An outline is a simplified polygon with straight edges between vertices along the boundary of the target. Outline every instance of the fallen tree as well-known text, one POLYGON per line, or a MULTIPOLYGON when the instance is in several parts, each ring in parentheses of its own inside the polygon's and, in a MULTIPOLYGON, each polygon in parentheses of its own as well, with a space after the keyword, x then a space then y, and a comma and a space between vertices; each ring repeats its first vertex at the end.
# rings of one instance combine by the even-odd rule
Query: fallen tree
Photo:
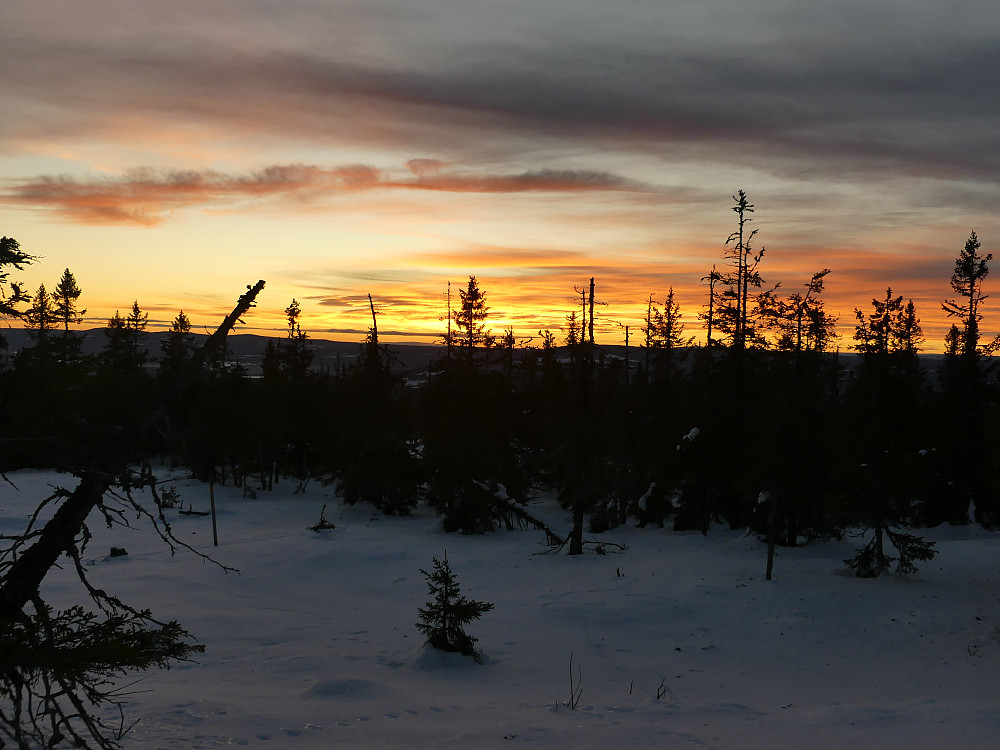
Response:
MULTIPOLYGON (((141 450, 116 424, 100 428, 87 427, 101 439, 101 451, 87 450, 83 466, 67 468, 80 479, 74 490, 59 489, 40 503, 23 534, 0 537, 5 546, 0 553, 0 748, 5 746, 4 736, 19 748, 59 746, 117 748, 126 730, 123 717, 118 729, 109 726, 96 707, 121 704, 111 680, 125 674, 186 659, 203 650, 178 623, 157 621, 148 610, 139 611, 89 583, 82 555, 91 537, 86 520, 96 512, 109 524, 128 523, 127 514, 145 517, 171 549, 189 546, 174 538, 158 501, 152 511, 132 495, 148 488, 156 498, 156 481, 147 463, 138 471, 131 468, 142 459, 141 450), (63 555, 68 556, 97 613, 78 606, 54 612, 39 595, 42 581, 63 555), (49 521, 37 526, 42 510, 59 504, 49 521)), ((188 362, 181 381, 194 382, 203 366, 221 351, 229 332, 253 305, 265 282, 261 280, 240 297, 234 309, 188 362)), ((140 433, 163 432, 164 413, 157 409, 141 419, 140 433)))

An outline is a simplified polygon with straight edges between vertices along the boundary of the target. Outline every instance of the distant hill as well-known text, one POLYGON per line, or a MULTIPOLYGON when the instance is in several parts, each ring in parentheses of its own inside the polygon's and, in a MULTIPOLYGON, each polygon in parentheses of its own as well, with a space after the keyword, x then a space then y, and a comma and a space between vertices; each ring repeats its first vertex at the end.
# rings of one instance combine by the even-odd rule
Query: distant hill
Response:
MULTIPOLYGON (((361 345, 354 342, 341 342, 318 339, 308 339, 309 348, 314 352, 314 369, 327 369, 334 372, 358 360, 361 345)), ((270 337, 253 334, 230 334, 227 339, 228 359, 243 363, 253 375, 259 373, 261 359, 269 340, 279 341, 279 337, 270 337)), ((430 362, 443 355, 443 347, 436 345, 412 344, 391 344, 390 348, 397 358, 400 368, 408 372, 418 372, 426 370, 430 362)), ((74 332, 83 336, 83 353, 89 355, 96 354, 104 348, 106 339, 103 327, 74 332)), ((12 355, 21 349, 32 345, 28 331, 20 329, 8 329, 1 332, 8 343, 8 356, 12 355)), ((149 332, 143 342, 143 346, 154 360, 160 356, 160 342, 168 336, 167 332, 149 332)), ((192 334, 198 345, 207 339, 207 334, 192 334)))

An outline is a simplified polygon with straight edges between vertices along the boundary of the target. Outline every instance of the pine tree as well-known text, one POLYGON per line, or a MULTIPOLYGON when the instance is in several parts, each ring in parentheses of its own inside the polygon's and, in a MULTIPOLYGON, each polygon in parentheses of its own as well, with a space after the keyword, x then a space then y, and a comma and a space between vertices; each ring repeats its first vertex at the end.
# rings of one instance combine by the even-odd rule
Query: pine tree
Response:
POLYGON ((279 347, 279 359, 281 371, 287 376, 294 380, 304 380, 313 361, 313 351, 307 346, 308 334, 301 329, 300 319, 301 315, 301 305, 294 298, 285 310, 287 325, 287 336, 285 340, 279 347))
POLYGON ((162 378, 168 379, 180 373, 184 366, 184 363, 190 360, 195 350, 194 337, 191 333, 191 321, 182 309, 172 322, 170 330, 160 344, 162 355, 159 371, 162 378))
POLYGON ((947 300, 941 306, 948 316, 959 318, 962 324, 959 351, 964 358, 976 359, 983 352, 978 344, 980 335, 979 326, 982 316, 979 311, 980 304, 987 298, 982 289, 983 281, 989 272, 988 263, 993 257, 992 252, 985 255, 979 253, 981 245, 974 230, 955 262, 954 272, 951 278, 952 289, 965 301, 947 300))
POLYGON ((71 325, 78 325, 83 322, 83 317, 87 311, 78 307, 78 300, 82 293, 72 273, 67 267, 52 294, 54 318, 63 326, 63 333, 61 347, 61 356, 64 364, 79 357, 79 341, 77 337, 71 334, 69 329, 71 325))
POLYGON ((886 290, 885 300, 872 299, 872 312, 866 315, 859 309, 855 308, 855 316, 858 322, 855 330, 854 339, 857 343, 854 347, 858 352, 869 357, 884 357, 888 355, 901 355, 915 358, 924 340, 921 326, 911 299, 904 308, 901 296, 893 296, 891 287, 886 290))
POLYGON ((751 247, 758 230, 750 230, 748 226, 752 219, 749 215, 754 213, 754 204, 750 204, 745 191, 740 190, 732 197, 737 204, 731 208, 738 216, 738 228, 725 240, 726 252, 735 268, 720 279, 725 288, 719 296, 718 305, 714 314, 716 328, 729 336, 731 345, 740 352, 750 345, 763 343, 762 334, 757 330, 755 319, 758 315, 758 309, 751 313, 750 305, 757 300, 751 300, 750 290, 760 288, 764 283, 758 269, 765 252, 763 247, 757 252, 751 247))
POLYGON ((48 335, 54 329, 57 322, 52 296, 47 292, 44 284, 40 284, 35 295, 31 300, 31 307, 23 313, 23 319, 26 327, 32 332, 32 336, 38 345, 42 345, 47 341, 48 335))
POLYGON ((661 309, 651 294, 647 301, 647 311, 641 331, 644 335, 645 365, 646 371, 649 372, 651 350, 659 350, 658 365, 669 373, 672 365, 672 356, 675 349, 691 346, 695 337, 684 335, 683 315, 671 286, 661 309))
POLYGON ((17 361, 20 367, 41 367, 33 374, 34 378, 43 377, 42 373, 48 370, 59 358, 52 335, 58 322, 54 312, 54 307, 51 294, 47 291, 44 284, 40 284, 35 294, 30 300, 30 307, 24 311, 21 317, 34 345, 30 348, 23 349, 17 356, 17 361))
POLYGON ((566 335, 563 343, 572 350, 575 350, 581 339, 577 317, 575 309, 566 318, 566 335))
POLYGON ((945 354, 952 358, 957 357, 962 350, 963 339, 962 334, 957 325, 952 324, 945 337, 945 354))
POLYGON ((993 255, 979 253, 981 245, 973 231, 956 261, 951 281, 952 289, 961 297, 957 300, 947 300, 942 305, 943 311, 960 322, 952 325, 945 338, 945 365, 939 373, 948 438, 941 446, 943 455, 947 457, 949 493, 941 493, 942 499, 950 494, 954 499, 952 503, 937 505, 950 520, 967 518, 971 502, 974 507, 976 521, 988 525, 995 524, 1000 516, 1000 499, 996 493, 992 467, 993 441, 990 437, 993 418, 987 405, 994 401, 982 356, 995 353, 1000 344, 1000 336, 985 345, 980 345, 981 304, 988 297, 983 292, 983 282, 989 271, 988 264, 993 255))
POLYGON ((825 269, 815 273, 807 284, 805 293, 794 292, 784 300, 777 300, 774 309, 774 324, 778 331, 777 348, 783 351, 805 352, 809 351, 824 352, 837 337, 835 326, 837 318, 825 311, 824 302, 820 298, 825 286, 824 277, 830 273, 830 269, 825 269))
POLYGON ((68 334, 70 325, 77 325, 83 322, 83 317, 86 313, 86 309, 79 309, 78 300, 82 293, 72 273, 67 267, 52 294, 55 318, 62 324, 65 334, 68 334))
POLYGON ((457 652, 481 660, 481 655, 474 646, 478 639, 466 633, 464 627, 494 608, 493 603, 468 599, 460 593, 460 587, 445 553, 443 561, 432 557, 434 572, 420 571, 424 576, 432 598, 425 607, 418 610, 420 621, 415 627, 427 638, 426 642, 433 647, 448 652, 457 652))
POLYGON ((718 282, 722 280, 722 274, 718 272, 714 264, 711 272, 706 276, 701 278, 702 283, 708 281, 709 289, 709 299, 705 309, 699 315, 699 319, 704 320, 706 324, 707 335, 706 346, 710 348, 715 344, 713 336, 713 328, 715 324, 716 306, 717 294, 715 289, 718 282))
POLYGON ((116 310, 115 314, 108 320, 104 330, 106 341, 105 346, 100 355, 102 362, 106 365, 124 365, 128 353, 127 332, 125 320, 120 314, 120 310, 116 310))
POLYGON ((458 333, 457 340, 465 349, 466 355, 471 362, 475 348, 487 345, 491 337, 485 326, 489 308, 486 304, 486 295, 480 290, 476 276, 470 276, 467 288, 460 291, 461 305, 459 309, 453 312, 456 325, 462 333, 458 333))
POLYGON ((933 437, 928 434, 916 406, 927 401, 927 381, 917 355, 924 336, 912 300, 906 304, 888 288, 884 300, 872 299, 872 312, 867 315, 856 309, 855 349, 862 355, 845 395, 844 416, 850 426, 853 438, 847 447, 850 457, 848 468, 853 491, 847 502, 855 506, 848 512, 874 529, 873 541, 848 563, 860 576, 875 577, 885 571, 893 559, 884 550, 884 538, 897 539, 906 549, 899 549, 901 573, 912 568, 912 559, 930 559, 920 557, 922 540, 892 531, 890 526, 909 522, 912 516, 913 500, 921 493, 923 480, 920 452, 933 437))
POLYGON ((148 313, 142 312, 136 299, 128 315, 125 319, 125 326, 129 334, 129 350, 136 363, 140 366, 146 361, 148 355, 141 349, 141 344, 146 336, 146 330, 148 322, 148 313))
POLYGON ((683 316, 679 303, 676 302, 673 288, 670 286, 662 310, 654 310, 655 324, 655 346, 669 351, 679 348, 690 346, 693 342, 693 337, 683 335, 685 327, 682 320, 683 316))
POLYGON ((122 317, 118 309, 108 321, 104 331, 106 340, 105 346, 100 355, 100 361, 105 369, 126 372, 140 370, 148 358, 148 354, 141 345, 146 335, 148 313, 143 312, 135 300, 127 317, 122 317))

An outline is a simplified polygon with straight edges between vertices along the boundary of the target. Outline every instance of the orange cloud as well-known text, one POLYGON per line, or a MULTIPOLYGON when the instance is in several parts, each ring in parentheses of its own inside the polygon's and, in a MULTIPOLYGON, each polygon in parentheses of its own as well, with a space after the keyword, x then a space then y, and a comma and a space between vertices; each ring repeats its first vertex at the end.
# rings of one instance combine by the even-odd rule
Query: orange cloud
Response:
POLYGON ((136 224, 149 227, 161 224, 176 210, 201 207, 205 209, 271 200, 308 202, 339 195, 377 189, 396 189, 467 193, 575 192, 642 189, 639 184, 604 172, 561 170, 542 170, 509 175, 454 173, 442 173, 444 164, 436 160, 420 159, 408 162, 406 166, 414 176, 410 179, 390 179, 385 171, 366 165, 352 165, 329 168, 299 164, 271 166, 245 175, 232 175, 210 170, 157 171, 149 169, 128 170, 122 176, 91 180, 46 176, 21 182, 6 190, 0 200, 13 204, 54 210, 74 221, 89 224, 136 224))

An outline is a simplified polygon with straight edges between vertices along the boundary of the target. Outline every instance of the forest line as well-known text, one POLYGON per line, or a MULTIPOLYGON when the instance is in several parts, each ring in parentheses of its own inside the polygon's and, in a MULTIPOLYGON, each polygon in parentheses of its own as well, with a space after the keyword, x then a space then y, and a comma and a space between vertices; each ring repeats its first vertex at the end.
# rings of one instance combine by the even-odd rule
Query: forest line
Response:
MULTIPOLYGON (((547 341, 572 345, 579 337, 595 343, 595 327, 599 339, 650 348, 683 344, 785 350, 799 348, 847 351, 858 350, 850 329, 865 307, 853 307, 851 315, 830 314, 824 295, 831 268, 820 268, 798 281, 774 280, 766 269, 766 248, 758 243, 758 230, 751 227, 755 208, 743 189, 734 194, 731 209, 737 216, 736 227, 724 243, 721 257, 700 276, 704 302, 693 306, 690 290, 684 286, 684 306, 673 286, 663 281, 664 293, 648 293, 629 310, 623 309, 619 291, 613 306, 600 298, 601 279, 593 276, 566 290, 565 317, 556 325, 531 326, 528 313, 492 310, 492 318, 504 321, 501 331, 486 331, 483 344, 491 347, 511 338, 518 347, 542 346, 547 341), (634 312, 639 303, 645 309, 639 317, 634 312)), ((52 288, 41 283, 34 292, 18 289, 26 306, 19 315, 3 314, 8 322, 34 330, 93 321, 79 305, 79 288, 69 268, 52 288), (74 303, 67 303, 66 292, 77 295, 74 303), (76 320, 66 304, 78 307, 76 320)), ((448 329, 459 311, 454 303, 458 297, 450 280, 441 292, 440 333, 414 332, 412 338, 429 337, 439 343, 448 343, 448 329)), ((916 344, 920 352, 946 352, 967 321, 948 327, 941 344, 925 340, 920 327, 916 344)), ((942 299, 934 308, 933 330, 938 331, 941 312, 947 321, 967 316, 968 311, 957 310, 955 299, 942 299)), ((173 321, 143 319, 150 328, 170 330, 174 324, 192 323, 182 309, 173 321)), ((106 329, 130 325, 125 306, 107 318, 106 329)), ((407 313, 387 323, 395 340, 405 337, 407 313)), ((981 246, 974 230, 966 243, 976 244, 975 262, 992 260, 992 255, 979 252, 981 246)), ((975 309, 987 296, 982 289, 984 275, 975 280, 975 309)), ((353 301, 348 304, 352 316, 367 315, 368 311, 353 301)), ((327 338, 331 332, 316 321, 316 336, 327 338)), ((388 299, 388 316, 392 316, 397 301, 388 299)), ((915 305, 910 309, 915 323, 920 325, 915 305)), ((891 281, 884 297, 893 300, 891 281)), ((353 294, 357 302, 364 301, 365 294, 353 294)), ((903 294, 905 308, 914 302, 903 294)), ((540 318, 552 321, 547 313, 540 318)))

